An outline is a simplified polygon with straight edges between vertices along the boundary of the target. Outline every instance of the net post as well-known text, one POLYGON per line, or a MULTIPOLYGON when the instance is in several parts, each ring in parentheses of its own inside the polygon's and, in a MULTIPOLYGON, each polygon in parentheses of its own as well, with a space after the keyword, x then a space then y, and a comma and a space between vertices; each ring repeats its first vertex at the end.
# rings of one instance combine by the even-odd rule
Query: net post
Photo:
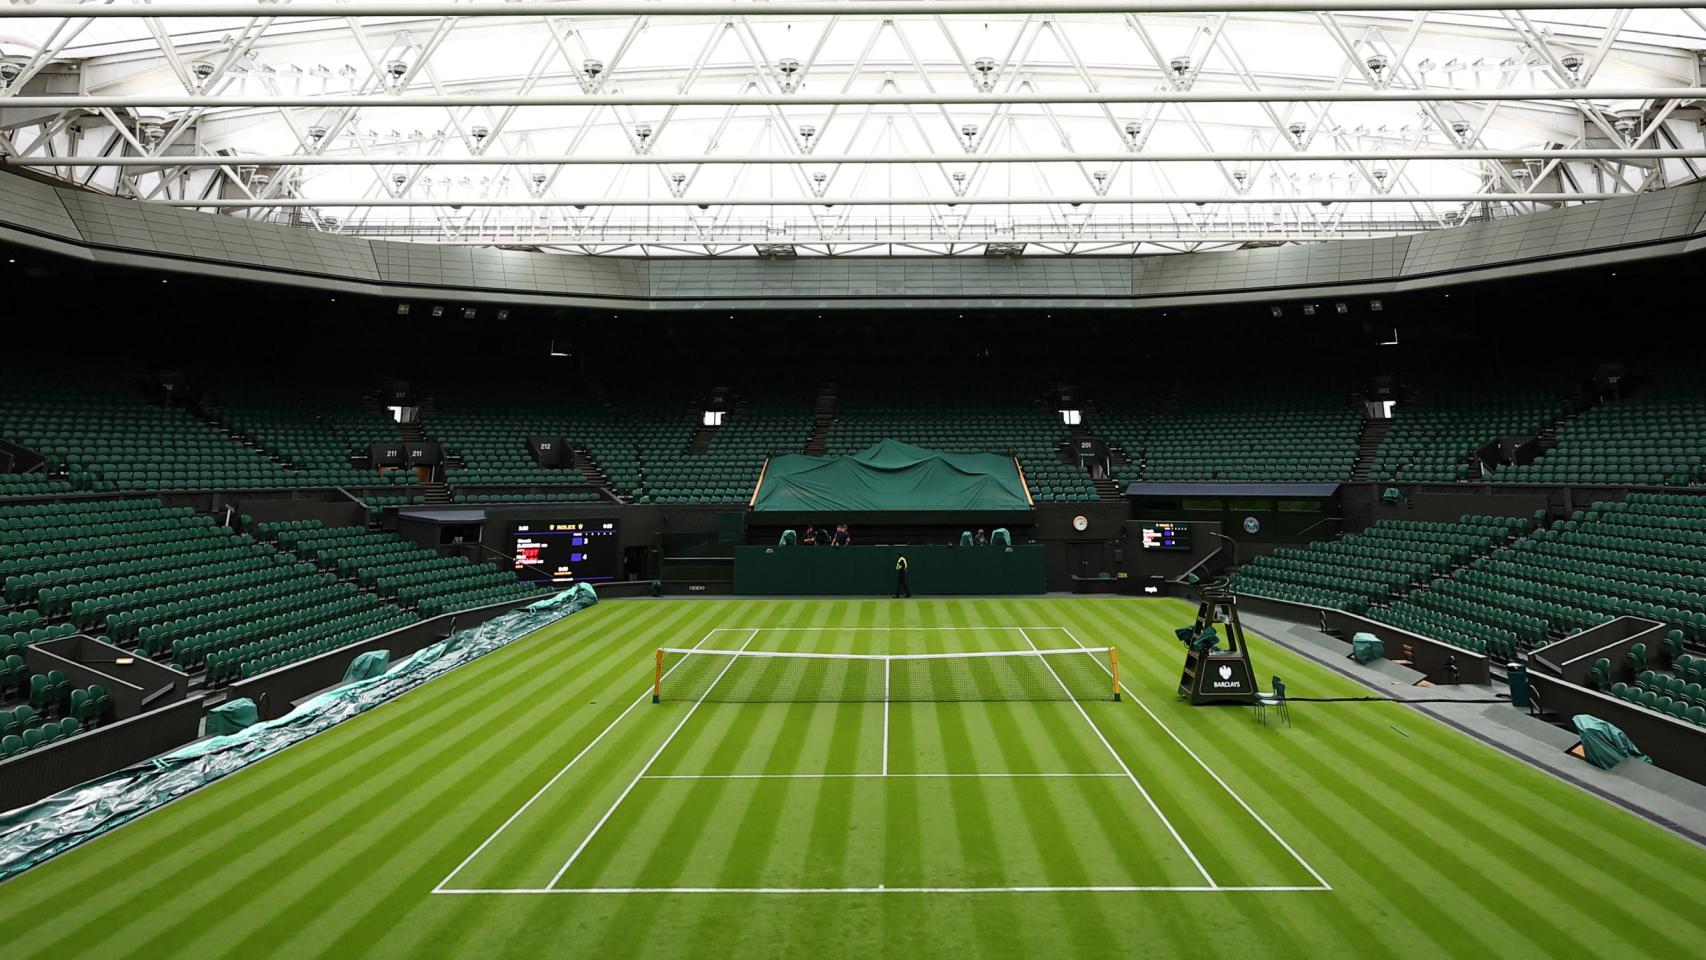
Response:
POLYGON ((1121 701, 1121 696, 1117 647, 1109 647, 1110 659, 1110 669, 1112 680, 1112 692, 1114 701, 1121 701))
POLYGON ((663 673, 664 652, 663 648, 658 648, 656 654, 656 662, 652 703, 659 703, 661 698, 661 681, 663 673))

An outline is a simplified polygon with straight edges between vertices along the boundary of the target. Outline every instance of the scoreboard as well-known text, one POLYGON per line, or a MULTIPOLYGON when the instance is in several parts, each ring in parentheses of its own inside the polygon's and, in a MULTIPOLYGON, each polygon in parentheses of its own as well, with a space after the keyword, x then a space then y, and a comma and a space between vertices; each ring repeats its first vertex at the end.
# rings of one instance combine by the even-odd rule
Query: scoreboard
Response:
POLYGON ((513 529, 511 555, 520 579, 541 583, 565 583, 615 580, 621 572, 621 549, 615 520, 559 520, 516 523, 513 529))
POLYGON ((1169 521, 1157 521, 1141 524, 1141 545, 1144 550, 1178 551, 1189 551, 1193 548, 1189 523, 1169 521))

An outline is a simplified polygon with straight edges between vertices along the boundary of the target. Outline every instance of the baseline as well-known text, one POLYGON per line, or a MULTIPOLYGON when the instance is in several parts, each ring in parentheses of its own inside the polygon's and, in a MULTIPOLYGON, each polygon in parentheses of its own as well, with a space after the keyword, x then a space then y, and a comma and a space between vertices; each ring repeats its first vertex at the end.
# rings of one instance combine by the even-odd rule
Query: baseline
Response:
POLYGON ((632 887, 568 888, 446 889, 432 891, 437 894, 458 895, 526 895, 549 894, 593 895, 656 894, 768 894, 773 895, 950 894, 1075 893, 1265 893, 1324 892, 1331 888, 1312 886, 1094 885, 1073 886, 1026 885, 1022 886, 955 887, 632 887))

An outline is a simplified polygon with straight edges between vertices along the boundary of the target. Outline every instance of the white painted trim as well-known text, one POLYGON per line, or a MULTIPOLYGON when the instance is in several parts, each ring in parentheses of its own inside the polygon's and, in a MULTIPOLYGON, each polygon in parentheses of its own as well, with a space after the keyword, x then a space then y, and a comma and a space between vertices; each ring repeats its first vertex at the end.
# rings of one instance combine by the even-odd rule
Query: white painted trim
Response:
POLYGON ((1035 778, 1123 778, 1127 774, 1111 772, 1032 772, 892 773, 770 774, 681 774, 647 775, 644 780, 823 780, 840 779, 942 779, 965 778, 1014 779, 1035 778))
POLYGON ((432 893, 454 895, 522 895, 545 894, 600 895, 645 894, 767 894, 771 895, 948 894, 1047 893, 1081 892, 1086 893, 1227 893, 1328 892, 1330 887, 1290 886, 1112 885, 1074 886, 904 887, 683 887, 519 888, 497 889, 437 889, 432 893))
POLYGON ((1107 652, 1113 648, 1094 648, 1078 647, 1054 649, 1039 649, 1034 644, 1027 650, 976 651, 915 654, 854 654, 778 651, 683 648, 661 648, 665 653, 752 659, 814 659, 880 661, 884 662, 956 659, 1013 658, 1041 658, 1049 656, 1075 656, 1082 653, 1107 652))

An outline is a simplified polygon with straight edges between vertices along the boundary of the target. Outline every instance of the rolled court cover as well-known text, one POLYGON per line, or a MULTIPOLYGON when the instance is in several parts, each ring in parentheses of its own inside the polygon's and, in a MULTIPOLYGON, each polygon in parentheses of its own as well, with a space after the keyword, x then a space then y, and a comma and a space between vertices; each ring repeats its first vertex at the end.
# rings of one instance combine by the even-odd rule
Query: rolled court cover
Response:
POLYGON ((790 512, 1028 510, 1032 508, 1014 460, 1010 456, 982 453, 955 453, 935 451, 888 439, 852 456, 832 457, 784 455, 769 462, 753 505, 755 512, 790 512))
POLYGON ((211 736, 142 763, 62 791, 36 803, 10 811, 0 811, 0 881, 114 829, 182 795, 228 775, 397 696, 597 602, 596 591, 583 583, 474 626, 467 627, 409 656, 377 676, 347 684, 314 697, 280 718, 253 723, 233 733, 211 736))

